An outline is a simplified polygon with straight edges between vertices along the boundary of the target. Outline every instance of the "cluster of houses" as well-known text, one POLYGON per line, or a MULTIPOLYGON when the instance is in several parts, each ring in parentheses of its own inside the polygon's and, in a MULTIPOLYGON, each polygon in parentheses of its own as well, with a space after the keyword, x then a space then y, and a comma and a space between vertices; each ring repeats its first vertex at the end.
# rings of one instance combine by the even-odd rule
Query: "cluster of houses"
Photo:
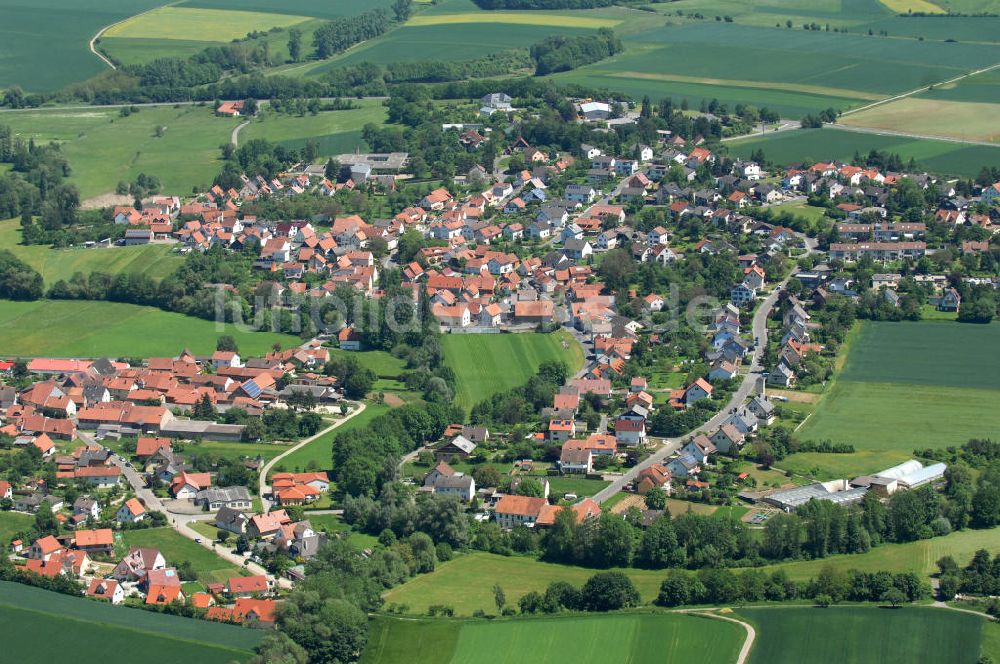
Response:
POLYGON ((26 547, 19 539, 12 542, 12 552, 24 571, 48 578, 68 576, 84 583, 86 597, 118 605, 133 597, 136 602, 151 606, 185 603, 199 609, 206 609, 206 619, 265 627, 274 626, 277 602, 274 598, 273 582, 264 576, 233 576, 225 583, 208 583, 205 591, 185 593, 181 576, 177 569, 169 565, 163 554, 155 548, 135 547, 119 558, 115 558, 116 546, 115 532, 110 529, 76 530, 72 535, 62 536, 45 535, 26 547), (109 560, 113 561, 113 567, 104 563, 109 560))
POLYGON ((97 438, 152 434, 172 438, 204 437, 219 440, 241 440, 244 426, 178 417, 173 413, 188 411, 206 399, 219 412, 236 406, 255 416, 296 391, 310 391, 320 401, 332 402, 341 399, 335 379, 315 373, 329 360, 329 351, 317 344, 306 347, 268 353, 265 357, 243 360, 236 351, 219 351, 201 357, 184 350, 178 357, 149 358, 140 367, 108 359, 88 360, 37 358, 28 361, 27 370, 39 380, 20 392, 10 387, 0 387, 0 432, 23 441, 36 440, 44 455, 52 452, 52 440, 74 440, 79 430, 93 431, 97 438), (278 381, 290 373, 295 376, 293 382, 279 389, 278 381))

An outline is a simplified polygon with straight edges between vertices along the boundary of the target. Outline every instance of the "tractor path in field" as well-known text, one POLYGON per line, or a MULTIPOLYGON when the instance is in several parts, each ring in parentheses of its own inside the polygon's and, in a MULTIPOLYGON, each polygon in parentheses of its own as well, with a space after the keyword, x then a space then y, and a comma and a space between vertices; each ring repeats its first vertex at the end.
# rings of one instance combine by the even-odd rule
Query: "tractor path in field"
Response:
POLYGON ((678 613, 685 613, 695 615, 700 615, 715 619, 722 620, 740 625, 746 630, 747 634, 739 653, 735 664, 745 664, 748 658, 756 638, 756 629, 750 624, 738 619, 717 613, 715 608, 709 609, 701 609, 679 610, 678 613))
POLYGON ((231 133, 231 143, 234 147, 238 147, 238 137, 239 133, 242 129, 250 124, 249 118, 234 128, 231 133))
POLYGON ((938 82, 928 86, 927 85, 896 95, 885 98, 875 102, 842 112, 841 116, 851 115, 879 106, 912 96, 921 92, 927 91, 934 87, 948 85, 952 84, 967 78, 993 70, 1000 67, 1000 62, 992 65, 957 76, 947 80, 938 82))

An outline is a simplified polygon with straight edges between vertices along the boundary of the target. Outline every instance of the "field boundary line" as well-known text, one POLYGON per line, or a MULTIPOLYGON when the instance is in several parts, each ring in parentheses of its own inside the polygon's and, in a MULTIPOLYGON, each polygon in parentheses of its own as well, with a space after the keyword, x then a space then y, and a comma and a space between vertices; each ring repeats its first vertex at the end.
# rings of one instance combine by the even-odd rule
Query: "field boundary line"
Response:
POLYGON ((962 139, 955 137, 921 134, 855 125, 847 125, 836 123, 825 123, 823 128, 833 128, 833 129, 865 134, 891 136, 921 140, 939 141, 964 145, 971 145, 987 147, 1000 147, 1000 144, 992 142, 968 139, 962 139))
POLYGON ((96 41, 108 30, 121 24, 133 19, 163 8, 178 4, 182 0, 175 0, 166 4, 151 8, 137 14, 129 16, 102 27, 89 41, 89 50, 113 70, 117 70, 117 66, 106 56, 95 48, 96 41))
POLYGON ((1000 62, 957 76, 948 80, 937 82, 929 85, 925 85, 907 92, 892 96, 886 98, 869 104, 842 112, 840 116, 852 115, 878 106, 909 97, 921 92, 926 91, 933 87, 951 84, 970 77, 987 72, 1000 67, 1000 62))

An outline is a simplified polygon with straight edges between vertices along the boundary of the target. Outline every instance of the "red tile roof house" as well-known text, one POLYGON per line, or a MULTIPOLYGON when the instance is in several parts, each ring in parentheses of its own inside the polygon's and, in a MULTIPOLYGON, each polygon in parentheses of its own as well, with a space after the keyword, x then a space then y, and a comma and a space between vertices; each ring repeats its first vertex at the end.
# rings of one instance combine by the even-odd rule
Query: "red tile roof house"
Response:
POLYGON ((242 577, 230 577, 226 592, 233 597, 253 597, 267 594, 270 590, 267 577, 262 575, 242 577))
POLYGON ((86 530, 78 530, 75 535, 74 542, 74 546, 79 550, 84 551, 90 554, 111 554, 114 550, 114 535, 112 529, 106 529, 86 530))
POLYGON ((179 576, 175 568, 166 568, 155 570, 150 570, 143 579, 142 586, 147 594, 145 604, 150 605, 162 605, 169 604, 175 601, 183 601, 184 597, 179 576))
POLYGON ((120 523, 136 523, 142 520, 146 517, 146 510, 140 501, 136 498, 131 498, 124 503, 119 509, 116 515, 116 520, 120 523))
POLYGON ((512 529, 520 525, 533 526, 548 503, 544 498, 506 495, 500 499, 495 508, 495 518, 501 528, 512 529))
POLYGON ((120 604, 124 599, 124 591, 121 585, 115 580, 95 578, 90 583, 86 591, 86 596, 96 599, 109 601, 113 605, 120 604))

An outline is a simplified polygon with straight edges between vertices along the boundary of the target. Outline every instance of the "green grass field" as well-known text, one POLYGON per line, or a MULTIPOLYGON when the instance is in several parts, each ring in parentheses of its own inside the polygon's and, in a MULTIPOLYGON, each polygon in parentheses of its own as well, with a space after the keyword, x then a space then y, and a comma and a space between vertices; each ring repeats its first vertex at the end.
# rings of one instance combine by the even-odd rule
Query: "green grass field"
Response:
POLYGON ((141 651, 143 661, 162 664, 184 661, 225 664, 232 661, 246 661, 264 633, 234 626, 127 608, 59 594, 10 582, 0 582, 0 638, 4 646, 5 661, 54 661, 72 651, 74 660, 85 664, 126 664, 135 661, 135 653, 141 651))
MULTIPOLYGON (((874 454, 867 472, 877 472, 915 448, 961 445, 970 438, 993 436, 1000 426, 1000 414, 995 407, 1000 394, 1000 359, 983 349, 994 347, 1000 340, 1000 325, 979 326, 948 322, 931 321, 916 323, 863 323, 851 345, 843 368, 813 414, 797 432, 804 439, 853 443, 858 450, 894 452, 882 458, 874 454)), ((827 455, 830 463, 852 463, 851 455, 827 455)))
POLYGON ((68 279, 78 272, 88 274, 97 270, 111 274, 125 273, 142 273, 154 278, 163 278, 173 273, 183 261, 181 255, 172 253, 170 246, 160 244, 128 247, 55 249, 45 245, 21 245, 21 227, 19 218, 0 222, 0 249, 9 250, 41 274, 47 286, 61 279, 68 279))
POLYGON ((192 563, 199 581, 204 583, 217 582, 225 582, 232 577, 241 575, 241 569, 222 559, 209 550, 178 533, 170 527, 163 527, 125 531, 121 533, 121 546, 123 554, 130 547, 149 547, 158 549, 164 556, 169 566, 175 566, 185 560, 192 563))
POLYGON ((562 360, 567 366, 571 375, 583 366, 583 351, 579 344, 565 331, 550 334, 446 335, 442 338, 446 365, 454 370, 458 379, 455 402, 467 409, 492 395, 523 384, 534 373, 542 362, 552 360, 562 360))
POLYGON ((329 468, 332 454, 332 441, 339 432, 365 426, 373 419, 389 410, 389 406, 376 404, 368 404, 363 412, 336 429, 289 455, 276 464, 274 472, 289 472, 306 471, 312 461, 318 469, 329 468))
POLYGON ((697 616, 659 613, 650 615, 634 614, 517 619, 493 622, 481 621, 409 621, 380 617, 373 623, 368 647, 361 660, 362 664, 392 664, 418 661, 424 664, 567 664, 574 663, 686 664, 734 661, 745 636, 744 630, 735 624, 697 616))
POLYGON ((101 27, 164 3, 159 0, 94 0, 83 3, 72 0, 41 0, 29 3, 18 0, 0 0, 0 88, 16 85, 30 91, 49 91, 93 76, 107 69, 107 65, 89 52, 88 42, 101 27))
POLYGON ((259 456, 265 460, 272 458, 288 448, 287 444, 251 443, 220 441, 202 441, 197 443, 185 443, 185 453, 212 454, 228 459, 237 460, 247 457, 252 458, 259 456))
POLYGON ((210 106, 144 107, 128 117, 119 117, 117 109, 51 110, 0 114, 0 123, 9 124, 17 135, 38 140, 59 140, 72 169, 70 179, 80 190, 82 199, 113 192, 119 181, 133 181, 140 172, 160 178, 163 193, 188 195, 194 186, 206 188, 221 168, 220 145, 229 141, 232 129, 239 123, 239 119, 216 117, 210 106), (165 127, 162 137, 155 136, 157 127, 165 127))
POLYGON ((821 160, 850 161, 855 152, 866 153, 873 149, 899 154, 904 160, 915 159, 920 167, 939 174, 967 177, 975 177, 983 166, 1000 167, 1000 149, 987 146, 968 145, 952 142, 877 135, 826 128, 791 131, 764 137, 755 137, 728 143, 729 152, 735 157, 746 158, 756 150, 761 149, 769 161, 783 165, 802 162, 810 163, 821 160))
POLYGON ((31 515, 13 512, 0 512, 0 546, 7 548, 15 534, 33 525, 34 519, 31 515))
POLYGON ((844 662, 855 664, 873 664, 894 661, 922 664, 946 662, 957 664, 972 664, 978 660, 985 621, 979 617, 950 610, 910 607, 892 610, 873 607, 832 607, 827 609, 788 607, 787 608, 737 609, 737 615, 750 621, 757 629, 757 637, 749 660, 751 664, 778 664, 808 662, 816 664, 832 664, 844 662))
POLYGON ((316 115, 299 116, 265 112, 240 132, 241 141, 261 138, 293 148, 302 148, 309 139, 315 142, 319 153, 323 157, 351 152, 358 148, 365 150, 367 146, 361 136, 361 129, 366 123, 383 124, 388 113, 380 100, 354 100, 360 108, 346 110, 322 112, 316 115))
MULTIPOLYGON (((504 588, 508 602, 512 603, 531 590, 542 592, 552 581, 567 581, 579 587, 598 570, 543 562, 530 557, 518 556, 507 557, 479 552, 462 555, 439 565, 433 573, 419 576, 385 594, 387 604, 407 605, 411 613, 424 614, 429 606, 438 604, 453 606, 457 615, 468 616, 480 608, 488 612, 495 611, 493 586, 498 583, 504 588)), ((817 576, 825 565, 843 571, 853 568, 865 571, 912 571, 922 575, 929 575, 936 570, 935 562, 945 555, 952 555, 957 561, 969 560, 976 550, 986 548, 993 552, 1000 551, 1000 529, 985 530, 967 530, 932 539, 902 544, 884 544, 864 554, 831 556, 823 559, 785 563, 763 567, 765 571, 784 569, 793 580, 804 581, 817 576)), ((663 570, 628 569, 624 570, 639 590, 644 603, 651 603, 655 599, 664 576, 663 570)))
POLYGON ((32 302, 0 301, 0 346, 5 354, 14 356, 93 357, 124 357, 176 356, 186 347, 194 353, 208 354, 214 351, 217 337, 226 334, 234 336, 243 356, 264 355, 275 342, 287 347, 302 343, 297 337, 269 332, 244 332, 228 324, 219 330, 214 322, 143 306, 106 302, 40 300, 32 302))

